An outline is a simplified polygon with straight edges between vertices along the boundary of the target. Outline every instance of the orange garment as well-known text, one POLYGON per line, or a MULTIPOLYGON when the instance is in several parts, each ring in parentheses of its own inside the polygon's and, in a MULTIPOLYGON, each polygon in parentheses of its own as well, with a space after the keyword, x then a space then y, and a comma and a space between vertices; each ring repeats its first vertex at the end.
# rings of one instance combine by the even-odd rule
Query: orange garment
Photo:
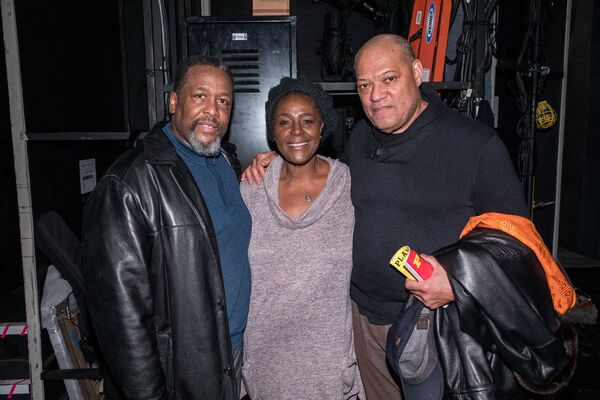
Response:
POLYGON ((477 227, 482 228, 489 228, 502 231, 514 237, 532 250, 536 255, 545 272, 550 290, 555 310, 561 315, 575 305, 576 299, 575 291, 570 285, 563 272, 556 263, 533 224, 530 220, 519 216, 499 213, 486 213, 478 216, 471 217, 460 235, 461 238, 477 227))

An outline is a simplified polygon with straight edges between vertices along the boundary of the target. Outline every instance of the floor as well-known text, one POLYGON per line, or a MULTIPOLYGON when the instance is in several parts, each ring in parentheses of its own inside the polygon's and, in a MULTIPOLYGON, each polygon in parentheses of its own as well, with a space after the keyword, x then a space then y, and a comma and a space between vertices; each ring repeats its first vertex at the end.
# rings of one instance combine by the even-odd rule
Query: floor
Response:
MULTIPOLYGON (((600 400, 600 327, 597 318, 597 309, 592 308, 600 306, 600 261, 587 258, 565 250, 561 250, 559 256, 560 261, 577 290, 592 300, 594 306, 584 305, 579 307, 573 318, 578 335, 579 343, 578 363, 575 374, 569 386, 557 395, 549 398, 563 400, 600 400), (594 318, 594 310, 596 310, 596 318, 594 318)), ((27 370, 26 351, 26 338, 13 337, 0 340, 0 377, 6 379, 15 375, 20 375, 27 370)), ((16 291, 0 298, 0 315, 9 320, 15 320, 24 319, 18 313, 24 314, 24 304, 17 300, 22 292, 16 291)), ((56 397, 46 397, 50 400, 56 397)), ((54 389, 47 392, 56 392, 54 389)))
POLYGON ((580 304, 579 310, 575 308, 576 314, 573 319, 578 333, 578 363, 575 374, 569 387, 557 398, 567 400, 600 400, 600 325, 597 318, 597 309, 600 305, 600 261, 579 255, 564 249, 559 249, 559 261, 566 271, 578 293, 582 294, 592 299, 593 305, 588 304, 580 304))

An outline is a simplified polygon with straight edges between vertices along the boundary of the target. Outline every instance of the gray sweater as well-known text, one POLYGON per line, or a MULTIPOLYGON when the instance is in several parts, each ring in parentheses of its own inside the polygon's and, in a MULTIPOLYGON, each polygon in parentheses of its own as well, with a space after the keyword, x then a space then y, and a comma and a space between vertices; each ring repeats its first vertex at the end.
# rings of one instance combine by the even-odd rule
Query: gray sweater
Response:
POLYGON ((350 198, 350 177, 348 167, 338 161, 321 157, 331 165, 326 186, 303 214, 296 219, 289 218, 278 205, 279 179, 283 159, 277 158, 268 169, 262 187, 242 183, 241 191, 252 217, 252 232, 249 255, 252 277, 252 288, 248 321, 244 341, 244 357, 243 378, 246 389, 252 400, 319 399, 351 399, 359 395, 364 398, 362 385, 354 354, 351 309, 349 289, 352 260, 352 235, 354 223, 353 209, 350 198))

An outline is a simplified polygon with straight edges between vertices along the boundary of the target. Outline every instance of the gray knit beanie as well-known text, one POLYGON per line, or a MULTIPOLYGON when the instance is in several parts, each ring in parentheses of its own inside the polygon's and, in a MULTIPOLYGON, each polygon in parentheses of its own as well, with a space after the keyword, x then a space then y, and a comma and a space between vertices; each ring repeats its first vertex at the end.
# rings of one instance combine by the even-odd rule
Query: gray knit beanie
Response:
POLYGON ((299 93, 307 95, 314 100, 318 107, 324 123, 323 129, 321 133, 321 143, 334 131, 337 123, 337 116, 336 112, 333 108, 333 102, 331 97, 321 86, 302 79, 297 79, 284 77, 277 86, 272 87, 269 92, 267 101, 265 105, 266 117, 267 137, 270 141, 274 141, 273 122, 273 114, 280 100, 290 93, 299 93))

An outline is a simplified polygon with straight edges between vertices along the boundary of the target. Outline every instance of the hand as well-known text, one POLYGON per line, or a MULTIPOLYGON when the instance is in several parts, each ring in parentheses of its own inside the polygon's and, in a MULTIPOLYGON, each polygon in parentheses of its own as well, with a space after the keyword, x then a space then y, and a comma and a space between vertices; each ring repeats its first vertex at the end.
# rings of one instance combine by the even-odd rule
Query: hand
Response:
POLYGON ((420 282, 406 279, 405 288, 409 291, 429 309, 434 310, 445 305, 454 300, 454 296, 452 290, 446 271, 433 256, 425 255, 420 256, 433 266, 434 271, 431 277, 427 281, 420 282))
POLYGON ((246 181, 251 184, 255 182, 258 186, 262 183, 262 179, 266 173, 266 169, 270 164, 278 155, 273 151, 268 151, 266 152, 257 153, 253 159, 251 164, 243 171, 241 178, 241 182, 246 181))

